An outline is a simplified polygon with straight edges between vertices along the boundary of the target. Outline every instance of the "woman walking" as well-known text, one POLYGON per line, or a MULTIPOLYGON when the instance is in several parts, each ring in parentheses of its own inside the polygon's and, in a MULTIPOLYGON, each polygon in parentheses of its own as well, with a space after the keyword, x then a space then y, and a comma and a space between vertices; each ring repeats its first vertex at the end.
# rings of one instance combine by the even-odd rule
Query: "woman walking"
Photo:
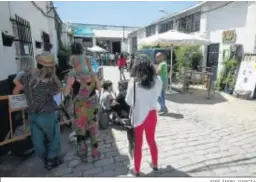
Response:
POLYGON ((126 59, 122 53, 121 52, 119 59, 118 57, 118 61, 117 61, 120 73, 120 78, 121 82, 122 80, 126 80, 126 78, 124 72, 125 67, 127 63, 126 64, 126 59))
POLYGON ((88 149, 86 144, 86 140, 88 133, 91 140, 92 152, 92 157, 97 159, 101 156, 98 150, 98 124, 97 120, 98 108, 98 100, 96 92, 97 89, 100 90, 100 84, 96 74, 93 73, 89 59, 83 55, 83 49, 81 43, 73 43, 71 49, 72 49, 71 64, 73 65, 73 69, 69 72, 66 86, 64 94, 68 98, 70 93, 73 86, 77 87, 77 92, 74 96, 74 105, 76 118, 75 122, 77 139, 77 153, 83 161, 87 162, 87 153, 88 149))
POLYGON ((61 84, 56 75, 55 74, 55 66, 54 55, 48 52, 45 52, 41 54, 36 56, 36 58, 38 65, 38 69, 31 71, 25 72, 16 82, 16 95, 22 90, 24 90, 28 105, 28 118, 30 122, 32 140, 37 156, 44 160, 46 169, 49 170, 63 163, 63 161, 60 156, 61 149, 60 134, 60 128, 56 113, 57 106, 54 100, 54 95, 60 92, 61 88, 61 84))
POLYGON ((132 69, 132 75, 135 77, 129 81, 126 99, 127 104, 131 106, 132 110, 132 122, 134 129, 135 144, 134 153, 134 167, 133 171, 136 176, 140 176, 140 170, 142 154, 143 133, 145 130, 146 138, 147 142, 149 146, 152 160, 152 167, 154 171, 158 171, 158 153, 157 146, 155 140, 155 132, 157 121, 157 102, 161 92, 162 88, 162 82, 160 78, 156 75, 156 71, 154 66, 147 56, 143 55, 138 55, 135 60, 134 65, 132 69))

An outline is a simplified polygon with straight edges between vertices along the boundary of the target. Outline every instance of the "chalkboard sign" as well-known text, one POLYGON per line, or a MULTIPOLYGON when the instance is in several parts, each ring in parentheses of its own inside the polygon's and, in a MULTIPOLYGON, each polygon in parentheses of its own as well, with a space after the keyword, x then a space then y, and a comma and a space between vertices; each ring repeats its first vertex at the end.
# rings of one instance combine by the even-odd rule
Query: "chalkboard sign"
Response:
POLYGON ((9 97, 9 108, 12 110, 16 110, 23 109, 27 107, 27 103, 26 98, 24 94, 21 94, 17 95, 11 95, 7 96, 9 97))

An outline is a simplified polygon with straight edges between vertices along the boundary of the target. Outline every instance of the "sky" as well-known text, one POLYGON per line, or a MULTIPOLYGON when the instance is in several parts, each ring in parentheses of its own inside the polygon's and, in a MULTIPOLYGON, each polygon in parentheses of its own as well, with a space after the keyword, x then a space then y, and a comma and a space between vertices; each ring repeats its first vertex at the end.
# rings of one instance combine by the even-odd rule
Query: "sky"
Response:
POLYGON ((171 14, 179 11, 194 5, 198 3, 198 1, 135 1, 83 1, 85 2, 77 1, 54 1, 54 5, 57 9, 59 15, 63 22, 80 23, 93 24, 114 25, 129 26, 133 26, 138 27, 145 26, 156 20, 167 15, 164 13, 158 11, 163 10, 168 13, 171 14))

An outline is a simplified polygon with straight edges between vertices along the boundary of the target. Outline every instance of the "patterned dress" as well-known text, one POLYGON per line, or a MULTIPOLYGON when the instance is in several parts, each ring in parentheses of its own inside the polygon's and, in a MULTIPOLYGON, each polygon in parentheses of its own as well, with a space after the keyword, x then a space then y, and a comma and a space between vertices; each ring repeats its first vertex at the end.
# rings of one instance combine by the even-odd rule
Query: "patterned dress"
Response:
POLYGON ((91 140, 92 152, 92 157, 98 157, 99 153, 97 149, 98 147, 98 131, 99 133, 98 126, 97 118, 98 112, 98 98, 96 92, 96 82, 92 79, 93 73, 88 68, 88 63, 85 70, 87 70, 82 73, 78 73, 74 70, 69 71, 69 76, 74 78, 80 84, 78 93, 74 97, 74 101, 73 99, 74 104, 75 116, 75 125, 77 137, 78 145, 78 156, 87 158, 87 151, 86 140, 88 136, 91 140))

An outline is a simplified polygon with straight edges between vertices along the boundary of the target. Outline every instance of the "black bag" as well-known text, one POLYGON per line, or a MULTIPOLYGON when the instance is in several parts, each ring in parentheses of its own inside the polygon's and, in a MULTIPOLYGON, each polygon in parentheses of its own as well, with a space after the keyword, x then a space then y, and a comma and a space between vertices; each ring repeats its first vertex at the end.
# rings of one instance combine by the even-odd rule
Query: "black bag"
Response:
POLYGON ((131 108, 130 109, 130 113, 128 123, 126 127, 127 134, 127 138, 129 142, 129 149, 130 151, 134 149, 135 136, 134 135, 134 129, 132 121, 133 113, 134 108, 135 110, 135 106, 136 90, 136 82, 134 79, 134 83, 133 92, 134 92, 133 99, 133 104, 131 108))

